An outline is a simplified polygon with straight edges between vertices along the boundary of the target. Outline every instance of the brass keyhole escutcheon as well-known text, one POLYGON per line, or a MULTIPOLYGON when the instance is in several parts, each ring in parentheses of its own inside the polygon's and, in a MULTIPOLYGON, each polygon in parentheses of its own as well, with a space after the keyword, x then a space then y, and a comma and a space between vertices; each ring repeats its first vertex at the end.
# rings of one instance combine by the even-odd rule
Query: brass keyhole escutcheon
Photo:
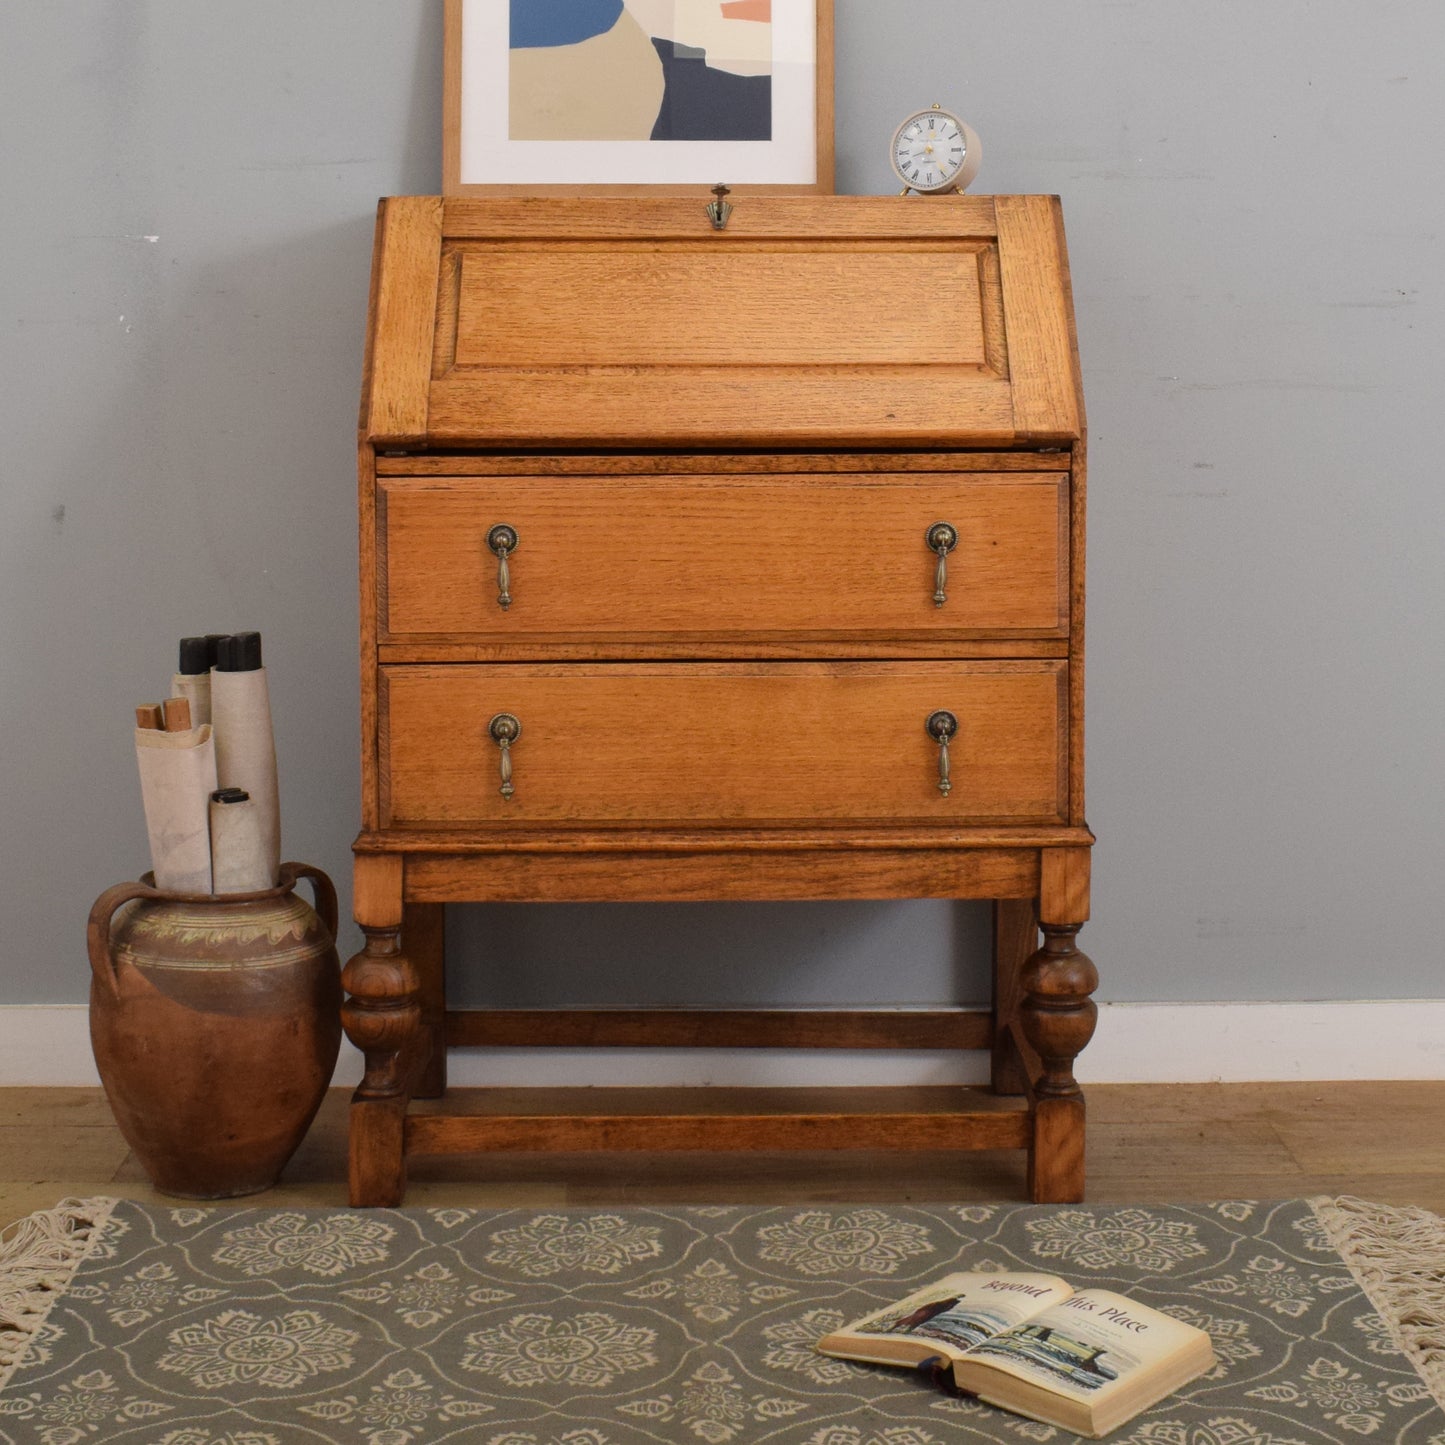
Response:
POLYGON ((519 544, 518 532, 509 524, 497 524, 490 529, 486 539, 488 547, 498 558, 498 604, 504 611, 511 606, 509 557, 519 544))
POLYGON ((518 718, 510 713, 498 713, 491 718, 487 731, 500 748, 500 791, 503 798, 510 799, 515 791, 512 780, 513 773, 510 747, 520 738, 522 726, 518 718))
POLYGON ((938 745, 938 790, 946 798, 951 791, 949 745, 952 738, 957 734, 959 725, 956 716, 947 710, 938 710, 931 713, 926 720, 926 730, 938 745))
POLYGON ((724 184, 720 183, 712 188, 712 193, 716 199, 705 208, 714 230, 725 230, 735 207, 725 199, 731 192, 731 188, 724 184))

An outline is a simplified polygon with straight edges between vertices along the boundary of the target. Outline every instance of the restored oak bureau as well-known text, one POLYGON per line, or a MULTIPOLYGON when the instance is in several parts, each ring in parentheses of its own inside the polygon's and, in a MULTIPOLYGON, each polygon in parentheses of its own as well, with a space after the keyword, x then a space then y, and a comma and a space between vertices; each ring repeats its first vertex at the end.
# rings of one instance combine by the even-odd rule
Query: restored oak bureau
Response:
POLYGON ((868 198, 743 196, 721 230, 699 198, 389 199, 379 207, 359 441, 363 826, 355 845, 355 914, 367 941, 345 970, 345 1030, 367 1059, 350 1118, 351 1201, 392 1206, 404 1196, 407 1156, 512 1150, 1025 1149, 1034 1200, 1077 1201, 1084 1191, 1084 1105, 1072 1065, 1094 1030, 1096 971, 1074 942, 1088 914, 1090 845, 1083 795, 1084 425, 1061 215, 1055 197, 868 198), (995 950, 992 1009, 654 1010, 449 1011, 443 970, 444 905, 467 901, 897 898, 993 899, 995 950), (545 1115, 445 1102, 448 1047, 697 1046, 991 1050, 992 1088, 959 1091, 953 1112, 545 1115))

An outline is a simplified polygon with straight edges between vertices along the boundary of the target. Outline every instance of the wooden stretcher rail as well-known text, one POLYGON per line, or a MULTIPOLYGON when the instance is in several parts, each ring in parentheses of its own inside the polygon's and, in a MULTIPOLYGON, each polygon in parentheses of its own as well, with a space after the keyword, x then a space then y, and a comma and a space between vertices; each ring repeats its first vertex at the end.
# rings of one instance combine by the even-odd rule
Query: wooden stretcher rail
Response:
POLYGON ((941 1150, 1028 1147, 1031 1128, 1028 1112, 1019 1110, 964 1113, 695 1115, 620 1116, 450 1115, 411 1115, 405 1122, 405 1149, 408 1156, 482 1152, 713 1151, 754 1150, 941 1150))
POLYGON ((599 1010, 452 1010, 446 1014, 446 1040, 448 1047, 608 1047, 631 1048, 913 1049, 928 1050, 985 1049, 993 1045, 993 1025, 988 1012, 961 1009, 827 1010, 656 1010, 603 1009, 599 1010))

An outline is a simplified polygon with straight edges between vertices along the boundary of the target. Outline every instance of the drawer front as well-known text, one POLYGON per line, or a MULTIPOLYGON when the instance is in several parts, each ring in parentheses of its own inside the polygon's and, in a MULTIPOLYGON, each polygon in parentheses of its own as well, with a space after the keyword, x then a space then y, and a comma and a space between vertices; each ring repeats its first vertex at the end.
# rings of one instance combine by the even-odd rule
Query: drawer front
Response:
POLYGON ((904 821, 1045 823, 1062 820, 1067 798, 1066 663, 1036 662, 402 665, 381 669, 381 742, 383 826, 519 823, 904 821), (512 796, 502 795, 502 750, 488 729, 499 713, 517 718, 522 732, 509 749, 512 796), (939 789, 941 749, 925 725, 941 709, 958 720, 949 748, 949 793, 939 789))
POLYGON ((973 637, 1064 637, 1067 630, 1067 478, 1061 472, 919 475, 514 478, 384 479, 382 634, 390 640, 426 637, 545 640, 771 637, 775 638, 962 639, 973 637), (498 525, 513 529, 517 547, 507 556, 509 606, 499 602, 499 561, 487 539, 498 525), (938 604, 938 555, 928 547, 929 530, 940 521, 953 530, 938 604))

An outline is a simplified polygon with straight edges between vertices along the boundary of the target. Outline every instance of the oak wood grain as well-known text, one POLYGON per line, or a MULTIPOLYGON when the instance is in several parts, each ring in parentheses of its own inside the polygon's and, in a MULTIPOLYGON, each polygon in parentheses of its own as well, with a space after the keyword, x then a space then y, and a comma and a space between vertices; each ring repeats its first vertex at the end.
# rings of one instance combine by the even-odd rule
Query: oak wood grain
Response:
MULTIPOLYGON (((795 826, 774 825, 746 826, 718 821, 689 827, 649 826, 645 839, 647 851, 662 854, 754 852, 758 853, 859 852, 877 851, 968 852, 1090 846, 1095 839, 1088 829, 1066 825, 942 825, 933 823, 875 824, 842 823, 795 826)), ((579 821, 569 825, 518 830, 510 826, 395 829, 360 833, 353 844, 355 853, 391 855, 528 853, 535 854, 615 854, 638 850, 639 839, 628 824, 607 826, 579 821)), ((1034 882, 1038 882, 1038 861, 1035 857, 1034 882)))
POLYGON ((1034 1203, 1075 1203, 1084 1200, 1086 1185, 1085 1147, 1085 1104, 1082 1097, 1042 1097, 1033 1101, 1031 1115, 1032 1126, 1028 1159, 1028 1195, 1034 1203))
POLYGON ((805 249, 781 249, 761 243, 726 247, 675 243, 662 255, 655 241, 582 250, 471 246, 462 254, 454 366, 527 369, 559 367, 791 367, 944 366, 988 370, 978 253, 973 242, 934 251, 905 246, 840 252, 835 259, 814 243, 805 249), (911 304, 920 293, 934 297, 927 307, 911 304))
POLYGON ((1083 826, 1085 818, 1085 672, 1086 540, 1087 439, 1080 437, 1073 450, 1074 465, 1070 485, 1070 583, 1069 656, 1071 661, 1069 692, 1070 737, 1070 821, 1083 826))
POLYGON ((871 850, 812 848, 805 851, 664 852, 649 848, 628 852, 589 852, 550 857, 510 847, 494 853, 408 853, 407 895, 423 902, 459 902, 760 901, 797 899, 1000 898, 1032 896, 1038 889, 1038 854, 1030 849, 871 850))
POLYGON ((1014 431, 1021 441, 1045 441, 1062 436, 1075 440, 1082 434, 1063 256, 1059 247, 1058 198, 1045 196, 996 197, 1000 258, 1013 390, 1014 431))
POLYGON ((384 217, 372 322, 368 412, 365 427, 367 438, 379 445, 403 446, 422 442, 428 435, 428 396, 440 257, 442 206, 435 197, 400 197, 383 202, 384 217))
POLYGON ((449 1168, 486 1174, 476 1151, 615 1149, 832 1148, 1029 1149, 1028 1188, 1041 1200, 1081 1197, 1084 1113, 1071 1064, 1092 1028, 1093 967, 1071 941, 1088 908, 1083 779, 1084 422, 1066 255, 1056 198, 965 197, 946 202, 740 194, 727 232, 708 226, 700 197, 405 199, 384 206, 378 235, 360 447, 364 828, 356 843, 365 949, 348 966, 347 1028, 368 1056, 349 1151, 354 1204, 395 1203, 428 1149, 445 1148, 449 1168), (720 1037, 738 1046, 993 1046, 995 1092, 971 1101, 955 1093, 930 1117, 890 1102, 855 1119, 825 1102, 767 1109, 713 1095, 693 1115, 589 1100, 516 1111, 495 1091, 478 1117, 454 1118, 458 1099, 414 1100, 442 1089, 442 905, 467 901, 777 898, 991 897, 999 910, 994 1017, 766 1016, 580 1010, 448 1016, 452 1044, 680 1045, 720 1037), (935 559, 915 535, 941 519, 960 527, 942 608, 931 611, 935 559), (959 715, 947 795, 923 716, 941 706, 959 715), (506 800, 488 720, 501 710, 522 717, 506 800), (504 610, 485 533, 499 521, 518 529, 504 610), (924 281, 937 301, 921 317, 895 301, 924 281), (1041 899, 1046 941, 1034 950, 1041 899))
POLYGON ((1067 448, 1013 452, 992 450, 738 453, 580 453, 558 452, 536 455, 513 453, 382 454, 375 463, 377 476, 449 477, 474 476, 649 476, 749 474, 822 474, 842 477, 880 473, 1069 472, 1074 462, 1067 448))
MULTIPOLYGON (((477 641, 474 634, 409 635, 404 641, 382 642, 375 647, 376 663, 496 663, 500 662, 734 660, 740 652, 738 640, 716 640, 675 632, 641 640, 634 634, 613 634, 592 638, 524 637, 516 641, 477 641)), ((942 653, 957 659, 1066 659, 1071 655, 1066 641, 1013 636, 906 639, 895 634, 876 637, 849 635, 842 641, 810 634, 784 635, 749 641, 745 653, 752 660, 802 661, 939 660, 942 653)))
POLYGON ((403 858, 398 854, 390 853, 356 854, 353 867, 353 916, 360 927, 380 929, 401 927, 403 915, 403 858))
POLYGON ((914 478, 904 475, 767 477, 386 479, 385 502, 386 593, 381 602, 387 641, 434 635, 487 636, 510 643, 565 639, 568 646, 606 635, 635 645, 659 637, 729 637, 735 653, 776 635, 869 641, 954 640, 990 634, 1066 637, 1068 580, 1067 488, 1058 473, 1007 473, 914 478), (959 541, 947 556, 946 603, 934 603, 936 556, 925 543, 929 527, 942 519, 955 527, 959 541), (488 531, 501 522, 514 528, 519 546, 509 557, 510 605, 498 604, 498 560, 487 546, 488 531))
POLYGON ((411 1115, 406 1122, 406 1149, 409 1154, 471 1153, 482 1150, 541 1151, 679 1151, 744 1150, 1021 1148, 1029 1141, 1029 1118, 1026 1112, 958 1112, 943 1114, 898 1114, 633 1115, 508 1116, 504 1115, 411 1115))
MULTIPOLYGON (((644 445, 686 449, 756 445, 774 448, 885 445, 948 447, 971 444, 1006 445, 1016 437, 1012 384, 973 366, 945 372, 931 366, 834 368, 741 366, 551 371, 488 369, 454 370, 432 382, 428 439, 435 446, 517 447, 536 439, 539 418, 547 418, 547 432, 557 447, 624 447, 644 445)), ((1074 439, 1070 430, 1037 434, 1064 443, 1074 439)))
MULTIPOLYGON (((545 434, 549 446, 806 447, 905 445, 1069 444, 1078 437, 1077 381, 1062 290, 1064 265, 1054 205, 1049 197, 966 197, 915 206, 877 197, 769 197, 740 208, 727 232, 714 232, 696 203, 662 197, 619 201, 533 198, 447 201, 442 209, 444 244, 415 281, 429 311, 425 367, 432 381, 425 440, 435 446, 527 447, 545 434), (921 283, 934 300, 926 309, 910 304, 921 283)), ((414 343, 407 359, 413 378, 424 364, 414 343)))
POLYGON ((351 1106, 349 1127, 348 1200, 355 1207, 398 1207, 405 1196, 407 1183, 406 1150, 406 1097, 354 1098, 351 1106))
POLYGON ((632 196, 447 198, 444 203, 444 231, 449 240, 540 240, 561 237, 571 241, 626 240, 644 236, 660 240, 706 239, 720 247, 758 239, 812 242, 817 240, 882 241, 903 237, 926 240, 988 240, 998 236, 995 197, 971 194, 942 201, 902 204, 894 197, 841 196, 821 198, 736 189, 737 206, 725 232, 714 232, 705 211, 706 187, 684 195, 659 193, 653 188, 632 196))
POLYGON ((1066 798, 1064 696, 1067 668, 1057 662, 976 662, 941 663, 707 663, 432 667, 402 666, 386 668, 387 756, 383 819, 397 823, 548 822, 580 818, 617 821, 875 819, 1061 822, 1066 798), (504 797, 498 782, 499 750, 486 734, 490 718, 504 712, 521 719, 523 734, 511 750, 516 794, 504 797), (945 796, 939 787, 939 749, 923 725, 935 709, 949 709, 959 722, 951 753, 952 790, 945 796))
POLYGON ((358 534, 360 550, 358 572, 359 608, 358 644, 360 680, 360 749, 361 813, 363 828, 375 828, 380 824, 378 741, 379 720, 377 655, 379 623, 377 598, 385 592, 385 579, 380 575, 385 553, 378 543, 376 474, 374 449, 363 433, 358 439, 358 534))
POLYGON ((1088 921, 1090 914, 1091 870, 1091 850, 1087 848, 1059 848, 1044 850, 1041 861, 1040 921, 1045 924, 1071 924, 1076 926, 1088 921))

